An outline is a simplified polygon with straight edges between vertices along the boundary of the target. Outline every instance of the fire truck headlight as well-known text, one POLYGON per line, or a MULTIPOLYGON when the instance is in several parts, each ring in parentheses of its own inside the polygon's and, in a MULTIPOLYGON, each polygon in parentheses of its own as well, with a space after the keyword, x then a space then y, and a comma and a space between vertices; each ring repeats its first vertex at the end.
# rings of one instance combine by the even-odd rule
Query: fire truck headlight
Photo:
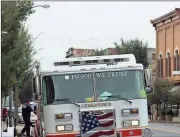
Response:
POLYGON ((72 118, 72 114, 70 113, 62 113, 60 114, 56 114, 55 116, 56 120, 63 120, 61 119, 66 120, 71 120, 72 118))
POLYGON ((130 127, 136 127, 140 125, 140 124, 139 120, 126 120, 124 121, 123 122, 123 127, 127 128, 130 127))
POLYGON ((123 121, 123 127, 130 127, 131 125, 131 121, 123 121))
POLYGON ((138 108, 132 108, 130 109, 122 109, 122 116, 136 115, 138 115, 139 111, 138 108))
POLYGON ((58 126, 56 127, 57 131, 64 131, 65 127, 66 126, 58 126))
POLYGON ((72 131, 73 129, 73 125, 69 124, 70 125, 60 125, 56 126, 56 130, 59 131, 72 131))
POLYGON ((130 121, 132 122, 132 126, 139 126, 139 120, 132 120, 134 121, 130 121))
POLYGON ((125 116, 129 116, 130 114, 130 109, 123 109, 122 111, 122 115, 125 116))

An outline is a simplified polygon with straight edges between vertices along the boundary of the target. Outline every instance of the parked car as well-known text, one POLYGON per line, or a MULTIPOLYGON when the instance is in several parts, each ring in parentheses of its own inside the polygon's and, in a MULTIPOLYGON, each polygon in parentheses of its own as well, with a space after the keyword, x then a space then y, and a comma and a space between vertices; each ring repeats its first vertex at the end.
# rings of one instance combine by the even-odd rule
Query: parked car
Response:
MULTIPOLYGON (((34 107, 37 106, 37 103, 33 102, 30 102, 30 105, 33 110, 33 112, 31 112, 31 116, 30 119, 32 123, 35 123, 37 119, 37 116, 34 112, 34 107)), ((22 115, 22 104, 18 109, 19 123, 22 124, 24 123, 22 115)))
MULTIPOLYGON (((9 96, 5 97, 7 98, 3 98, 2 104, 3 108, 2 119, 4 122, 6 118, 7 118, 9 114, 9 96)), ((15 109, 13 101, 12 103, 12 114, 14 117, 15 113, 15 109)))

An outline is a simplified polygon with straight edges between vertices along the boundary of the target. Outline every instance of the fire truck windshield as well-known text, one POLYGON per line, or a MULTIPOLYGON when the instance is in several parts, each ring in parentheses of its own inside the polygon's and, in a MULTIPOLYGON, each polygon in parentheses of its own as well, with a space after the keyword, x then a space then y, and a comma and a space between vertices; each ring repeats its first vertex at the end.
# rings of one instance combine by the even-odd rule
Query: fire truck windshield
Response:
MULTIPOLYGON (((105 99, 109 97, 103 98, 103 96, 116 96, 120 95, 124 98, 126 99, 130 99, 145 98, 146 96, 144 80, 143 76, 143 72, 139 70, 129 70, 127 71, 114 71, 100 72, 96 72, 95 76, 96 88, 97 96, 102 96, 101 100, 107 100, 105 99)), ((111 100, 118 100, 118 98, 111 98, 111 100)))
POLYGON ((122 71, 111 71, 80 73, 76 73, 57 75, 51 75, 45 76, 44 75, 42 83, 43 82, 42 86, 43 90, 43 98, 44 104, 58 104, 67 103, 67 101, 63 101, 63 99, 69 99, 70 102, 80 103, 81 102, 86 102, 89 100, 93 101, 94 96, 94 92, 98 98, 99 96, 99 101, 110 100, 122 100, 122 98, 112 98, 112 96, 120 95, 125 98, 127 99, 131 99, 146 98, 146 95, 144 83, 143 72, 140 70, 124 70, 122 71), (54 101, 56 100, 62 100, 60 101, 54 101))

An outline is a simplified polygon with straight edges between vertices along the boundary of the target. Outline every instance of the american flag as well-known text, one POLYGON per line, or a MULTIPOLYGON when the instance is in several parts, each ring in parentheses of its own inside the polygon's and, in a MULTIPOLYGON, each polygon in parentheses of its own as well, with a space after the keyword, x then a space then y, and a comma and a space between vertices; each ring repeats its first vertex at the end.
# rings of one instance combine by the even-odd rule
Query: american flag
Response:
POLYGON ((105 136, 109 136, 114 135, 114 131, 115 132, 113 127, 114 123, 114 119, 111 118, 114 116, 112 110, 111 112, 101 115, 94 115, 93 113, 87 112, 82 112, 82 131, 83 137, 94 137, 105 136))

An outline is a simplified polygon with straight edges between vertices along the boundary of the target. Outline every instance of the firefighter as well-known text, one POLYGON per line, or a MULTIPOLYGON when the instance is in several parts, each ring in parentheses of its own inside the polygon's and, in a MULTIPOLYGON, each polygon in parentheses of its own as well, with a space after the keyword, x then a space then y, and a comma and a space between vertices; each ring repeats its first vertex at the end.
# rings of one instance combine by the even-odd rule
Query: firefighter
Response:
POLYGON ((26 136, 29 137, 30 137, 30 128, 32 125, 31 121, 30 120, 31 112, 33 111, 30 105, 30 100, 28 99, 26 103, 22 106, 22 116, 25 123, 25 125, 21 132, 21 133, 23 136, 26 131, 26 136))

